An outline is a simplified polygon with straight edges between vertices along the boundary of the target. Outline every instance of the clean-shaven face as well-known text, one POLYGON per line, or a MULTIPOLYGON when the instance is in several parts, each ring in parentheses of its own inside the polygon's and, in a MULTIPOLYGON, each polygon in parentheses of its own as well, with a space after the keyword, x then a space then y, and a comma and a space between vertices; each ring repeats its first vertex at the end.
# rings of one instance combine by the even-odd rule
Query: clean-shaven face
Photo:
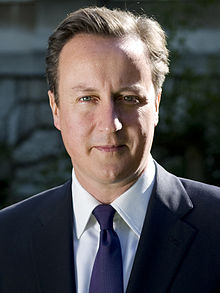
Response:
POLYGON ((91 186, 113 185, 124 186, 136 181, 147 165, 153 138, 154 129, 158 121, 159 96, 155 98, 155 93, 152 81, 150 66, 142 41, 135 39, 121 39, 83 34, 79 34, 70 40, 62 49, 59 60, 58 78, 59 107, 54 102, 53 93, 49 92, 55 125, 61 132, 65 147, 71 158, 77 178, 84 187, 91 186))

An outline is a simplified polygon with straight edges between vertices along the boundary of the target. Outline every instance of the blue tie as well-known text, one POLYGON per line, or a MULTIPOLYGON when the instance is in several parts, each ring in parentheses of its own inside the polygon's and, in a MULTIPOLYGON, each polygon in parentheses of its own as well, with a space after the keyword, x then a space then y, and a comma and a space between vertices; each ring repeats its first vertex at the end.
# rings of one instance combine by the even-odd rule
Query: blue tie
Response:
POLYGON ((113 229, 113 219, 115 212, 114 208, 110 205, 99 205, 94 209, 93 214, 96 218, 100 225, 101 230, 100 233, 100 238, 99 247, 94 264, 91 278, 90 285, 89 293, 123 293, 123 276, 122 259, 120 242, 118 237, 116 233, 113 229))

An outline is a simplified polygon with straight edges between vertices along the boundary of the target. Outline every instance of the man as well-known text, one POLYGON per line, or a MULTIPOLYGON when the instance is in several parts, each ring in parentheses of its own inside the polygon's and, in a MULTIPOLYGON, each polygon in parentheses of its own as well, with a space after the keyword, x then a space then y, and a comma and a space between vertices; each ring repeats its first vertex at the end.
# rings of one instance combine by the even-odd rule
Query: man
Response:
POLYGON ((49 84, 49 98, 56 128, 60 130, 64 144, 73 164, 72 180, 61 186, 42 193, 16 205, 3 210, 0 215, 0 292, 5 293, 19 292, 26 293, 44 292, 63 293, 75 292, 84 293, 115 292, 182 293, 201 292, 199 293, 220 292, 220 188, 178 178, 167 172, 152 159, 150 153, 155 127, 157 125, 162 86, 165 76, 168 72, 168 54, 164 32, 157 22, 146 17, 137 17, 127 12, 102 8, 85 8, 70 14, 58 27, 50 37, 47 58, 47 73, 49 84))

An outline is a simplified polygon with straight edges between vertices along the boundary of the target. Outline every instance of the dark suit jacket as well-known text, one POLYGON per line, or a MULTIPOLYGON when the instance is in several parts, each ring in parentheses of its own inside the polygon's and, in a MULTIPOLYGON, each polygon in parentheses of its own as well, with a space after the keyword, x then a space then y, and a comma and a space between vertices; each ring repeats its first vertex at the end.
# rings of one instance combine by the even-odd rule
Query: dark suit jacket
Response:
MULTIPOLYGON (((128 286, 126 293, 137 293, 141 292, 152 293, 208 293, 220 292, 220 188, 215 187, 188 180, 178 178, 167 172, 157 164, 156 171, 156 182, 149 204, 140 240, 128 286)), ((42 193, 27 200, 3 210, 0 213, 0 293, 75 293, 73 242, 73 216, 71 190, 71 180, 64 185, 42 193)))

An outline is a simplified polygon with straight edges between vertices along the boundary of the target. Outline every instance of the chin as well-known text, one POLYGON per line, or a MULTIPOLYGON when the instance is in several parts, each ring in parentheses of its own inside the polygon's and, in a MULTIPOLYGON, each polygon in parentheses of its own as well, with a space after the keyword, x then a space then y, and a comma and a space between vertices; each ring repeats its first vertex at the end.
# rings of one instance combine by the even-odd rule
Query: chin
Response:
POLYGON ((120 168, 103 168, 99 174, 97 174, 97 177, 100 178, 100 182, 101 181, 105 184, 112 184, 126 181, 129 176, 128 170, 127 168, 123 169, 122 170, 120 165, 120 168))

